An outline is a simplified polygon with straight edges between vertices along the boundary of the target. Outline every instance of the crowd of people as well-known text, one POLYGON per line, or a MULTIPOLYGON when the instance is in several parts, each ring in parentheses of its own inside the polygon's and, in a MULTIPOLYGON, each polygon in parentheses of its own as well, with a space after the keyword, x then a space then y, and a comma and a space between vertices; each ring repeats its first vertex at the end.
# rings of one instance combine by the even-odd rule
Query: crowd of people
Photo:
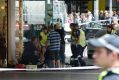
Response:
POLYGON ((87 13, 83 13, 81 14, 73 12, 70 14, 69 13, 66 21, 66 23, 84 23, 88 21, 92 21, 93 19, 93 15, 90 11, 87 13))
MULTIPOLYGON (((67 19, 66 23, 83 23, 91 21, 94 21, 95 20, 94 15, 92 12, 88 11, 87 13, 80 13, 82 14, 74 12, 73 11, 70 15, 69 13, 67 19)), ((99 20, 106 20, 110 19, 110 12, 107 10, 103 11, 102 9, 99 13, 99 20)), ((112 11, 112 19, 118 19, 119 17, 119 12, 117 11, 112 11)))
MULTIPOLYGON (((99 19, 102 20, 109 19, 110 18, 110 14, 109 11, 100 11, 99 15, 99 19)), ((119 16, 119 12, 117 11, 112 11, 112 18, 117 18, 118 20, 119 16)))
POLYGON ((59 23, 54 24, 56 25, 52 25, 48 27, 44 25, 43 26, 43 27, 38 37, 32 37, 31 41, 24 44, 25 48, 24 46, 24 54, 23 52, 22 58, 20 62, 21 63, 26 65, 30 64, 39 65, 41 66, 42 64, 42 67, 46 67, 53 68, 64 67, 65 61, 65 42, 64 38, 65 36, 65 32, 64 30, 59 23))
MULTIPOLYGON (((56 24, 48 26, 42 25, 42 29, 41 30, 38 34, 38 36, 32 36, 32 38, 30 42, 26 42, 24 45, 24 50, 21 61, 19 62, 22 64, 29 65, 27 64, 39 65, 40 67, 57 68, 61 67, 65 67, 65 57, 66 59, 65 52, 65 37, 66 33, 64 29, 61 24, 57 22, 56 24)), ((86 40, 86 36, 85 32, 82 28, 82 26, 79 26, 79 23, 82 23, 92 21, 94 19, 93 15, 90 11, 87 13, 79 15, 74 12, 68 16, 67 23, 70 23, 70 26, 71 32, 68 33, 71 35, 71 47, 72 55, 70 61, 70 65, 75 67, 80 65, 82 66, 86 66, 86 62, 83 59, 83 52, 85 48, 87 45, 86 40), (75 61, 76 57, 78 60, 75 61)), ((117 34, 117 32, 114 24, 110 24, 112 25, 107 25, 107 29, 106 34, 117 34)), ((109 12, 107 11, 100 11, 99 15, 99 19, 101 20, 105 19, 109 19, 109 12)), ((117 18, 119 17, 119 13, 118 15, 117 12, 114 11, 112 16, 117 18)))
MULTIPOLYGON (((26 42, 24 45, 24 50, 21 61, 20 62, 21 64, 30 65, 30 64, 33 65, 37 65, 41 67, 55 68, 64 67, 65 67, 65 57, 66 59, 65 52, 65 36, 66 32, 64 31, 63 27, 61 27, 60 23, 56 23, 55 25, 52 25, 48 27, 44 25, 43 26, 43 27, 40 33, 39 32, 39 36, 35 37, 33 36, 30 42, 26 42)), ((83 59, 83 52, 86 46, 86 40, 85 33, 78 24, 74 23, 72 23, 70 24, 71 32, 68 33, 71 35, 71 48, 72 54, 70 62, 71 67, 72 66, 80 66, 78 65, 84 66, 86 65, 85 61, 83 59), (74 58, 72 59, 78 58, 78 60, 74 61, 71 59, 74 58)))

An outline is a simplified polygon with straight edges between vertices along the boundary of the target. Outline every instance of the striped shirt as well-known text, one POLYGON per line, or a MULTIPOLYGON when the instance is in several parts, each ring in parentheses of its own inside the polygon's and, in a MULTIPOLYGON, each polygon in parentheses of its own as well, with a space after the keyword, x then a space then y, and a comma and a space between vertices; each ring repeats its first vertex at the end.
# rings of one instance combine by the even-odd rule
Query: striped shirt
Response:
POLYGON ((60 42, 61 38, 59 33, 55 31, 51 31, 48 36, 49 46, 49 50, 55 51, 56 50, 60 50, 60 42))

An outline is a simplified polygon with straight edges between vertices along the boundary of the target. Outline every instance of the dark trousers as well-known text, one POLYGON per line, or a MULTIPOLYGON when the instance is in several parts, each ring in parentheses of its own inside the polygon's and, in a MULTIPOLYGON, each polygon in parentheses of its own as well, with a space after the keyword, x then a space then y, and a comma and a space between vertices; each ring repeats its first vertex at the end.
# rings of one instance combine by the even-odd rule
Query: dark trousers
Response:
MULTIPOLYGON (((82 47, 81 45, 75 45, 75 44, 71 44, 71 51, 72 51, 72 55, 71 58, 77 58, 78 57, 78 60, 81 66, 85 66, 86 64, 85 61, 82 59, 83 58, 83 51, 84 51, 85 47, 82 47), (79 56, 79 57, 78 56, 79 56)), ((75 62, 75 65, 78 66, 78 62, 75 62), (77 63, 77 64, 76 63, 77 63)))
POLYGON ((80 55, 82 58, 83 56, 84 47, 83 47, 79 45, 71 44, 71 48, 72 54, 74 58, 78 57, 80 55))
POLYGON ((61 63, 63 63, 64 65, 65 61, 65 44, 61 44, 60 49, 60 59, 61 63))

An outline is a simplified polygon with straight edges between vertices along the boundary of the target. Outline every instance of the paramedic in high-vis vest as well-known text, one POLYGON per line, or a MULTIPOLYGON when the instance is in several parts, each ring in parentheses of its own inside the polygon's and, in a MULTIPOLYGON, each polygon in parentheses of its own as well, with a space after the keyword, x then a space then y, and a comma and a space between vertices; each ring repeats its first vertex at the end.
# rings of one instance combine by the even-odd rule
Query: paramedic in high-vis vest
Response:
MULTIPOLYGON (((80 27, 80 30, 78 24, 74 24, 74 27, 71 34, 72 41, 71 45, 72 43, 72 48, 71 46, 72 50, 72 55, 73 53, 72 58, 74 58, 78 57, 79 61, 81 66, 85 66, 86 64, 84 60, 83 59, 83 52, 86 46, 86 40, 85 33, 80 27)), ((78 65, 77 64, 77 66, 78 66, 78 65)))
POLYGON ((107 34, 117 34, 117 32, 115 28, 114 28, 112 24, 111 25, 107 25, 107 34))
POLYGON ((99 74, 98 79, 99 80, 119 80, 119 36, 115 35, 107 34, 99 38, 95 39, 93 39, 89 40, 89 43, 95 47, 95 50, 93 56, 95 64, 96 65, 102 67, 103 71, 99 74))

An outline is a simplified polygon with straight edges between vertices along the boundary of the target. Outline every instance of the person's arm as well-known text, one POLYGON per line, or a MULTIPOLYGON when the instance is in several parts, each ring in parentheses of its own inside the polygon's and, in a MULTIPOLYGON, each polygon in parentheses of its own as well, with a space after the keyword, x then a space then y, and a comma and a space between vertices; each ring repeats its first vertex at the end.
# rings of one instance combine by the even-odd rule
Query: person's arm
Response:
POLYGON ((62 33, 64 37, 66 33, 65 32, 64 28, 62 26, 62 33))
POLYGON ((48 39, 46 43, 46 47, 47 49, 50 44, 50 41, 48 39))
POLYGON ((49 33, 48 38, 46 43, 46 47, 47 49, 50 44, 50 38, 51 38, 49 33))
POLYGON ((77 44, 80 40, 80 35, 77 39, 76 37, 76 39, 77 44))
POLYGON ((61 37, 59 33, 59 39, 61 42, 61 37))
POLYGON ((76 37, 76 42, 79 42, 80 40, 80 31, 77 31, 76 34, 77 34, 76 37))

